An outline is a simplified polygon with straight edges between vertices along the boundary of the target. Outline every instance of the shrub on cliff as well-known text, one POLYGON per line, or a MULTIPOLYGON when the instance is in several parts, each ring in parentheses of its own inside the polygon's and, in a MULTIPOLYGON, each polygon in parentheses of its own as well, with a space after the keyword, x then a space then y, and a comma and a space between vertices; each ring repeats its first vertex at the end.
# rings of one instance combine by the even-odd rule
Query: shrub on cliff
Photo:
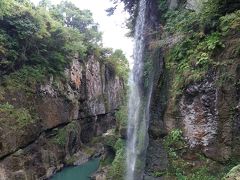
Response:
POLYGON ((125 82, 127 82, 128 78, 128 74, 130 70, 129 68, 129 64, 127 59, 125 55, 122 50, 118 49, 114 50, 110 48, 105 48, 100 51, 100 58, 103 62, 104 63, 110 68, 112 68, 113 74, 115 74, 124 79, 125 82))
POLYGON ((126 172, 125 166, 126 162, 125 144, 124 140, 118 139, 115 144, 114 146, 115 152, 116 150, 116 155, 113 161, 107 176, 107 179, 111 180, 114 179, 123 180, 125 176, 126 172))
POLYGON ((34 117, 31 115, 29 110, 25 108, 17 108, 12 105, 8 103, 4 103, 6 104, 0 104, 0 115, 1 115, 0 119, 0 123, 3 123, 5 121, 9 121, 9 119, 12 119, 16 121, 13 128, 22 128, 34 122, 34 117))
MULTIPOLYGON (((231 9, 228 10, 228 1, 210 0, 202 4, 199 11, 186 8, 186 4, 181 3, 175 8, 169 10, 167 0, 159 0, 161 15, 160 19, 162 20, 161 38, 158 42, 159 46, 165 49, 165 56, 167 68, 174 74, 173 77, 171 96, 174 102, 188 84, 197 82, 203 79, 210 70, 219 66, 219 62, 215 58, 216 55, 225 48, 224 39, 229 31, 239 31, 239 11, 237 11, 237 3, 233 0, 231 4, 231 9), (224 14, 227 12, 233 12, 230 14, 224 14), (233 7, 236 7, 235 11, 233 7)), ((238 52, 238 48, 234 51, 238 52)), ((153 43, 156 44, 157 41, 153 43)))

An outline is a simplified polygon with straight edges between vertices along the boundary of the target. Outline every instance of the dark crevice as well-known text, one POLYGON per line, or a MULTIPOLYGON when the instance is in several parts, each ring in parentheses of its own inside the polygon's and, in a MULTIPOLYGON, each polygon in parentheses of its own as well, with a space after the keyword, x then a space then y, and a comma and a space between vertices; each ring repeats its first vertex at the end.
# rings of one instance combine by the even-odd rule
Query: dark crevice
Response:
MULTIPOLYGON (((52 132, 54 129, 63 128, 69 124, 75 121, 79 121, 85 119, 92 118, 96 117, 103 116, 110 114, 111 114, 115 111, 117 110, 115 109, 114 108, 113 112, 109 112, 101 114, 91 116, 87 116, 82 118, 77 119, 73 119, 73 120, 68 122, 62 123, 58 125, 48 129, 46 129, 40 132, 37 136, 37 138, 36 138, 25 145, 21 146, 20 146, 15 150, 0 157, 0 161, 2 161, 9 156, 13 155, 15 153, 21 149, 23 149, 37 142, 37 141, 41 136, 45 134, 45 137, 51 137, 56 135, 53 133, 52 132)), ((2 147, 2 143, 0 143, 0 151, 2 147)))

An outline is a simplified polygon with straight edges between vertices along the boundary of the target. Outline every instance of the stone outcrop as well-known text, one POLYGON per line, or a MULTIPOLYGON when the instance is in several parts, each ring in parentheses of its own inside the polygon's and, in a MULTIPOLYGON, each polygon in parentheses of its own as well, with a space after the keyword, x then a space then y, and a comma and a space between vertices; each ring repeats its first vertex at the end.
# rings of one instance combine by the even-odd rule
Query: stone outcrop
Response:
POLYGON ((232 157, 239 157, 238 148, 239 150, 239 144, 237 140, 239 137, 239 111, 238 107, 239 101, 239 86, 237 82, 239 79, 239 66, 240 62, 238 57, 234 55, 231 51, 236 45, 236 39, 240 39, 240 34, 233 36, 227 37, 225 41, 226 47, 223 52, 216 57, 221 63, 228 62, 226 66, 225 72, 219 69, 210 70, 203 81, 188 85, 185 89, 179 100, 175 106, 175 111, 171 108, 173 105, 170 99, 168 100, 168 104, 163 121, 164 121, 164 128, 168 131, 177 128, 182 129, 184 136, 188 143, 191 149, 196 149, 207 157, 216 161, 223 162, 227 161, 232 157), (222 82, 221 81, 224 76, 230 76, 232 79, 222 82))
MULTIPOLYGON (((227 36, 224 43, 226 45, 225 49, 215 58, 220 62, 227 63, 224 70, 220 68, 212 69, 208 72, 204 79, 198 82, 187 85, 183 92, 176 101, 171 98, 171 75, 164 70, 162 76, 160 76, 159 85, 153 93, 153 96, 151 108, 151 120, 149 126, 149 131, 150 143, 148 148, 147 157, 146 172, 152 173, 164 171, 167 167, 168 162, 166 153, 164 150, 161 139, 170 132, 175 129, 181 129, 188 146, 189 153, 194 152, 198 153, 211 160, 220 164, 227 162, 232 159, 238 160, 240 156, 239 149, 240 149, 239 142, 240 133, 239 124, 239 84, 238 84, 240 73, 239 69, 240 63, 239 59, 231 49, 235 49, 237 43, 240 38, 240 34, 227 36), (232 78, 222 82, 222 79, 227 76, 232 78)), ((197 156, 191 156, 191 162, 197 160, 197 156)))
POLYGON ((45 179, 49 177, 54 173, 65 165, 83 162, 94 154, 94 150, 86 146, 91 141, 93 137, 101 135, 109 129, 115 127, 115 112, 122 103, 122 96, 124 92, 124 85, 122 80, 113 73, 111 68, 104 64, 99 62, 94 56, 90 56, 87 62, 74 58, 69 68, 65 70, 65 80, 57 80, 51 78, 43 84, 37 86, 32 94, 28 94, 15 91, 5 92, 1 99, 1 103, 7 102, 17 108, 28 108, 32 118, 32 121, 21 126, 16 123, 16 119, 8 116, 0 111, 0 116, 7 120, 6 122, 0 121, 0 180, 21 180, 29 179, 27 180, 45 179))
MULTIPOLYGON (((150 111, 149 134, 149 143, 147 152, 145 173, 146 171, 146 177, 151 176, 155 172, 164 172, 168 167, 168 161, 167 154, 164 150, 163 144, 163 140, 165 136, 175 129, 180 129, 183 133, 184 138, 187 143, 186 162, 195 163, 198 159, 197 154, 221 166, 232 159, 239 160, 240 158, 239 143, 240 133, 240 110, 239 102, 240 96, 239 92, 240 64, 239 54, 236 54, 237 44, 239 44, 240 35, 239 32, 233 32, 224 38, 222 43, 226 46, 215 54, 213 59, 221 65, 209 69, 206 73, 203 79, 194 83, 190 83, 185 86, 179 96, 175 100, 171 93, 175 90, 171 83, 175 75, 173 69, 169 70, 165 65, 164 61, 167 59, 168 51, 177 41, 167 42, 162 48, 158 50, 159 55, 153 58, 153 66, 156 71, 153 71, 154 81, 150 111)), ((200 4, 205 1, 192 0, 186 1, 184 7, 196 11, 200 11, 200 4)), ((169 1, 169 8, 174 9, 178 7, 183 1, 169 1)), ((174 35, 166 38, 174 39, 174 35)), ((233 0, 231 4, 238 4, 233 0)), ((177 35, 179 40, 181 36, 177 35)))

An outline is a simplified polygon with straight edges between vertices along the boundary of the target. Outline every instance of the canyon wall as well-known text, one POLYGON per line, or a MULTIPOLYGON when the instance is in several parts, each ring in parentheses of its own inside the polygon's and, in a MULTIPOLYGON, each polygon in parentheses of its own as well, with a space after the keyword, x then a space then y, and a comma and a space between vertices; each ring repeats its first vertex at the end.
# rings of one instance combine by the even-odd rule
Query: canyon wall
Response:
MULTIPOLYGON (((182 64, 171 54, 173 49, 183 42, 190 35, 179 32, 169 33, 163 31, 168 31, 166 21, 158 11, 153 11, 150 5, 149 10, 151 15, 148 21, 154 20, 156 25, 156 18, 158 23, 154 28, 148 45, 149 55, 153 65, 154 87, 152 93, 151 109, 149 129, 149 142, 145 172, 146 174, 145 179, 151 179, 174 178, 181 175, 188 178, 191 177, 189 169, 207 167, 211 175, 213 174, 215 178, 219 178, 218 174, 226 171, 226 167, 230 165, 238 164, 240 156, 239 131, 239 118, 240 114, 239 107, 239 94, 240 60, 237 46, 239 46, 240 41, 239 26, 233 27, 226 33, 224 33, 216 27, 206 27, 203 31, 203 37, 198 38, 200 42, 205 37, 210 36, 215 32, 220 33, 220 37, 221 45, 218 46, 211 55, 211 62, 204 70, 204 75, 193 80, 187 80, 194 72, 188 74, 188 69, 178 77, 177 71, 182 64), (180 132, 181 136, 176 144, 171 144, 166 147, 169 139, 174 138, 174 132, 180 132), (176 66, 171 64, 173 60, 177 61, 176 66), (181 83, 181 77, 184 83, 179 86, 175 85, 181 83)), ((168 9, 172 10, 179 9, 179 11, 189 10, 191 12, 201 13, 204 1, 193 0, 189 1, 176 1, 172 0, 167 3, 168 9)), ((236 1, 229 1, 228 7, 222 5, 223 17, 228 13, 232 13, 240 8, 240 4, 236 1)), ((191 58, 191 63, 188 68, 203 68, 194 64, 197 59, 191 58)), ((157 1, 150 1, 155 7, 160 6, 157 1)), ((192 49, 186 45, 184 48, 192 49)), ((193 28, 193 31, 199 31, 193 28)), ((199 48, 199 51, 203 50, 199 48)))
POLYGON ((116 76, 113 67, 98 60, 94 56, 90 56, 87 61, 83 61, 78 58, 73 59, 71 65, 64 72, 64 78, 60 79, 50 78, 40 84, 30 87, 31 91, 25 91, 25 86, 13 87, 3 84, 1 86, 1 96, 0 121, 0 180, 7 180, 9 179, 14 180, 26 179, 30 180, 45 179, 49 177, 64 166, 71 164, 79 164, 87 161, 89 157, 95 154, 100 154, 103 149, 102 145, 94 144, 94 148, 88 145, 95 136, 101 135, 109 129, 114 128, 116 124, 115 116, 115 112, 122 103, 124 91, 124 85, 123 80, 116 76))

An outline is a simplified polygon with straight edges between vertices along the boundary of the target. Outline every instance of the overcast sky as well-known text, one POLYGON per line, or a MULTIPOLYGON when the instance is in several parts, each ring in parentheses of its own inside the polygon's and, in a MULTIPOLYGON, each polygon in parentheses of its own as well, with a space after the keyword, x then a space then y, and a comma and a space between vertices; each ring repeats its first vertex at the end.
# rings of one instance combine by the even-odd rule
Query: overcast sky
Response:
MULTIPOLYGON (((123 4, 120 4, 116 10, 114 15, 109 17, 105 11, 108 8, 112 6, 112 3, 108 0, 69 0, 81 9, 88 9, 93 13, 93 17, 95 21, 95 22, 99 23, 100 31, 103 32, 103 43, 104 47, 110 47, 116 49, 122 49, 128 58, 129 60, 132 54, 133 50, 133 46, 132 39, 125 37, 125 35, 128 31, 124 25, 125 20, 129 17, 127 13, 123 11, 123 4)), ((60 2, 62 0, 51 0, 51 4, 56 4, 60 2)), ((33 1, 36 5, 41 0, 30 0, 33 1)))

